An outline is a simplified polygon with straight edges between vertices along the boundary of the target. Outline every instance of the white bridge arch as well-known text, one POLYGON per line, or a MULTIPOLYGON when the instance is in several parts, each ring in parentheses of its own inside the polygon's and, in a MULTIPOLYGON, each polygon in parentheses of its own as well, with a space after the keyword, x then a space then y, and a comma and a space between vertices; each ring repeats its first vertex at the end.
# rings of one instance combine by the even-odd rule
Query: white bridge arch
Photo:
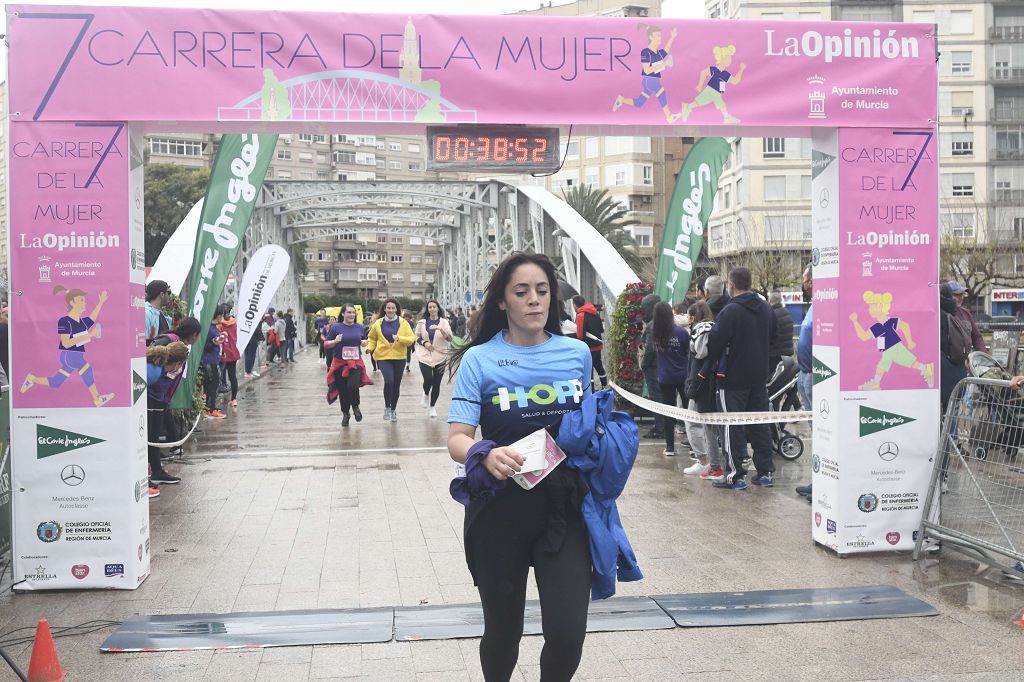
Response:
MULTIPOLYGON (((272 243, 289 247, 311 240, 323 240, 361 233, 388 233, 432 239, 443 249, 436 277, 436 296, 445 306, 464 305, 466 293, 481 292, 498 263, 514 251, 530 251, 560 257, 560 276, 590 299, 600 296, 610 307, 625 285, 638 279, 618 252, 588 223, 559 197, 538 186, 518 186, 495 180, 422 182, 412 181, 265 181, 262 194, 246 233, 237 277, 251 256, 261 246, 272 243)), ((293 275, 283 286, 276 299, 280 305, 298 308, 300 283, 293 267, 293 275)))

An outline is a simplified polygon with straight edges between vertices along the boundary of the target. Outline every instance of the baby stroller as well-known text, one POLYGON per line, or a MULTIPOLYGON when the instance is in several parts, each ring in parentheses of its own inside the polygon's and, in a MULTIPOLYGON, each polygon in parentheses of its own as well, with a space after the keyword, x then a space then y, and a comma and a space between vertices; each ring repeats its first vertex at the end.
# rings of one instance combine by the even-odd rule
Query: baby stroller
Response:
MULTIPOLYGON (((798 390, 796 386, 798 377, 798 366, 794 357, 784 356, 769 378, 767 386, 770 410, 782 412, 801 409, 798 390)), ((785 423, 769 424, 772 434, 774 451, 786 460, 796 460, 803 454, 804 444, 800 437, 788 431, 785 423)))
MULTIPOLYGON (((969 387, 959 408, 963 411, 959 423, 966 426, 957 435, 964 450, 980 460, 987 460, 995 447, 1004 450, 1010 458, 1015 458, 1024 440, 1024 393, 1008 388, 977 385, 969 387)), ((973 377, 1007 381, 1012 376, 997 360, 987 353, 975 351, 968 356, 967 368, 973 377)))

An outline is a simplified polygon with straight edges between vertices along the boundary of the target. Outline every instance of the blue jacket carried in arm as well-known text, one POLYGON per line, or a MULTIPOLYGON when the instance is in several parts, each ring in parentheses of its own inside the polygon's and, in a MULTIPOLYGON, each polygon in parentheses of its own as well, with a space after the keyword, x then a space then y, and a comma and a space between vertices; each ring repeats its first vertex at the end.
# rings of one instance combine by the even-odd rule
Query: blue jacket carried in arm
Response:
POLYGON ((625 582, 642 580, 643 576, 619 517, 616 501, 624 488, 637 455, 639 442, 638 428, 632 418, 624 413, 613 411, 614 395, 610 389, 605 389, 584 398, 581 408, 563 415, 556 442, 567 454, 566 466, 580 471, 589 489, 580 509, 588 531, 593 568, 592 585, 592 599, 603 599, 615 595, 616 579, 625 582))

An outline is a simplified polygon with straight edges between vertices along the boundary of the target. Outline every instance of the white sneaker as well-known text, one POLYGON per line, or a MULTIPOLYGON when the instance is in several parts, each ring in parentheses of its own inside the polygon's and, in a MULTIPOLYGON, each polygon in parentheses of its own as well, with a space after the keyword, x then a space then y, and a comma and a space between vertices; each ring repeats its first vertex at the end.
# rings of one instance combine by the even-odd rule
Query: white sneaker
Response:
POLYGON ((436 418, 437 414, 436 407, 431 407, 429 412, 429 416, 432 418, 436 418))
POLYGON ((261 375, 260 373, 253 371, 255 372, 252 372, 251 376, 255 378, 259 378, 261 375))
POLYGON ((683 470, 684 475, 699 476, 706 472, 710 468, 709 465, 702 464, 698 461, 683 470))
POLYGON ((424 393, 421 398, 421 407, 427 407, 429 403, 428 396, 424 393))

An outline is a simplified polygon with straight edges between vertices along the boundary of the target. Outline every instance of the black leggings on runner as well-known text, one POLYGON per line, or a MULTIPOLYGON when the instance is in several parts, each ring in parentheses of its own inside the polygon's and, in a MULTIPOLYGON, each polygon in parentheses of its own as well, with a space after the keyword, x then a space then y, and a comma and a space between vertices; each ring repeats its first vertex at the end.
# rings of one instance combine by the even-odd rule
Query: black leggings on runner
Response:
POLYGON ((423 378, 423 391, 424 395, 430 395, 430 406, 434 407, 438 399, 443 378, 445 363, 432 367, 420 362, 420 367, 423 378))
POLYGON ((336 370, 335 375, 335 384, 339 391, 339 404, 343 414, 348 415, 352 407, 358 407, 360 404, 360 393, 361 381, 363 372, 359 369, 352 369, 347 377, 342 376, 341 370, 336 370))
POLYGON ((225 361, 221 363, 222 382, 224 381, 225 377, 230 384, 231 392, 231 400, 236 400, 238 390, 237 369, 237 361, 225 361))
POLYGON ((557 552, 545 551, 549 520, 546 498, 543 488, 526 491, 511 482, 488 503, 473 524, 465 543, 474 558, 474 572, 483 607, 485 630, 480 645, 480 657, 483 675, 488 682, 509 680, 516 667, 522 634, 529 567, 533 566, 539 592, 544 640, 540 663, 540 678, 546 682, 570 681, 580 663, 586 631, 591 582, 591 560, 587 534, 581 515, 577 513, 568 518, 564 542, 557 552))

